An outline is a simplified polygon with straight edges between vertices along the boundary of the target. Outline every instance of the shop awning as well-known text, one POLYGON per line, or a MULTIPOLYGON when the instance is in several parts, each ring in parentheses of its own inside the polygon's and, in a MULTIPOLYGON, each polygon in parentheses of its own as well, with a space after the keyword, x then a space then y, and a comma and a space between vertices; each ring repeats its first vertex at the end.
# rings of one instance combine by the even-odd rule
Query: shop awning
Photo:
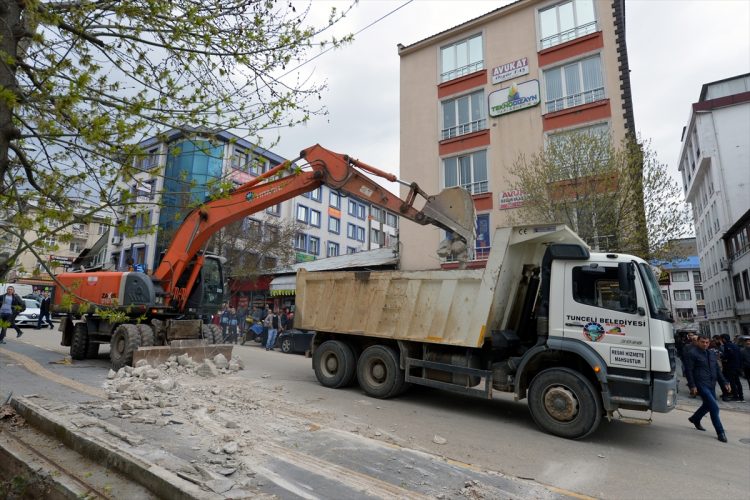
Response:
POLYGON ((287 275, 274 278, 271 282, 269 288, 271 296, 279 296, 294 295, 296 291, 296 275, 287 275))

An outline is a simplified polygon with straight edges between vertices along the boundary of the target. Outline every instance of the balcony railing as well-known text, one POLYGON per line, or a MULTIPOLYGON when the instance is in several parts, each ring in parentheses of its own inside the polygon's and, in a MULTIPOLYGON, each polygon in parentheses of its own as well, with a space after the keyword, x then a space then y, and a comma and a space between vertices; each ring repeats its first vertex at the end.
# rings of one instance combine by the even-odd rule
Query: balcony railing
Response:
POLYGON ((450 128, 442 129, 441 134, 441 140, 443 140, 459 136, 486 129, 486 119, 481 119, 458 125, 450 128))
POLYGON ((482 60, 454 69, 445 72, 441 74, 441 82, 445 82, 480 70, 484 67, 482 60))
POLYGON ((545 49, 586 35, 596 31, 596 21, 591 22, 550 36, 540 40, 541 49, 545 49))
POLYGON ((551 100, 545 101, 546 111, 549 113, 558 111, 583 104, 593 102, 604 99, 605 95, 604 91, 604 87, 597 88, 551 100))

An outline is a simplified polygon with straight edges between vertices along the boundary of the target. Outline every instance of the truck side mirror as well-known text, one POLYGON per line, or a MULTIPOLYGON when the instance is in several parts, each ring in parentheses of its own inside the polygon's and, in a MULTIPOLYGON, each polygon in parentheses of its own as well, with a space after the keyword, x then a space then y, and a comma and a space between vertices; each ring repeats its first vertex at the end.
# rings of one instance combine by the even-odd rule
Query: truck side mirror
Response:
POLYGON ((618 263, 618 273, 619 295, 620 309, 629 312, 635 312, 636 308, 636 304, 634 298, 634 290, 635 274, 631 263, 618 263))

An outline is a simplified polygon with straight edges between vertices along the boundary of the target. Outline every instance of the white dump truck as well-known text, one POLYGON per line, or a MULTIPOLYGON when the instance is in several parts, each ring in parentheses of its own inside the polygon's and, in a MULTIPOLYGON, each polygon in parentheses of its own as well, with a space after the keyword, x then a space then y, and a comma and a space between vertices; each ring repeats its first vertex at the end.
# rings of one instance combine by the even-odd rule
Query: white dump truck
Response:
POLYGON ((565 225, 497 227, 484 270, 463 270, 352 272, 298 272, 295 327, 314 331, 312 364, 317 378, 324 387, 339 388, 357 381, 366 394, 381 399, 401 394, 411 383, 488 398, 496 391, 513 393, 516 399, 526 399, 534 421, 546 432, 566 438, 582 438, 596 430, 603 416, 612 417, 622 409, 665 413, 674 408, 676 396, 675 353, 670 313, 663 301, 659 286, 648 263, 632 255, 590 252, 586 244, 565 225))

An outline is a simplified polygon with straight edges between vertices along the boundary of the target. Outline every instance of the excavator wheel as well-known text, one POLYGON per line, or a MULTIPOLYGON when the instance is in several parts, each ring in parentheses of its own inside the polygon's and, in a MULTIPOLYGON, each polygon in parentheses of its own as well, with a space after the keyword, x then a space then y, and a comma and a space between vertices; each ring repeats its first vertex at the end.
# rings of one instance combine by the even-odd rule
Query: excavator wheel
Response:
POLYGON ((116 328, 112 337, 110 345, 110 356, 113 370, 118 370, 124 366, 128 365, 132 365, 133 354, 140 345, 141 340, 140 333, 136 325, 132 324, 122 324, 116 328))
POLYGON ((147 347, 154 346, 155 342, 155 336, 154 329, 149 325, 141 323, 136 325, 140 335, 140 346, 147 347))
POLYGON ((70 355, 73 360, 83 360, 87 358, 88 330, 86 322, 80 322, 75 324, 70 347, 70 355))
POLYGON ((209 344, 218 344, 222 342, 223 338, 222 332, 220 327, 216 325, 211 324, 205 325, 202 325, 203 337, 207 342, 209 344))

